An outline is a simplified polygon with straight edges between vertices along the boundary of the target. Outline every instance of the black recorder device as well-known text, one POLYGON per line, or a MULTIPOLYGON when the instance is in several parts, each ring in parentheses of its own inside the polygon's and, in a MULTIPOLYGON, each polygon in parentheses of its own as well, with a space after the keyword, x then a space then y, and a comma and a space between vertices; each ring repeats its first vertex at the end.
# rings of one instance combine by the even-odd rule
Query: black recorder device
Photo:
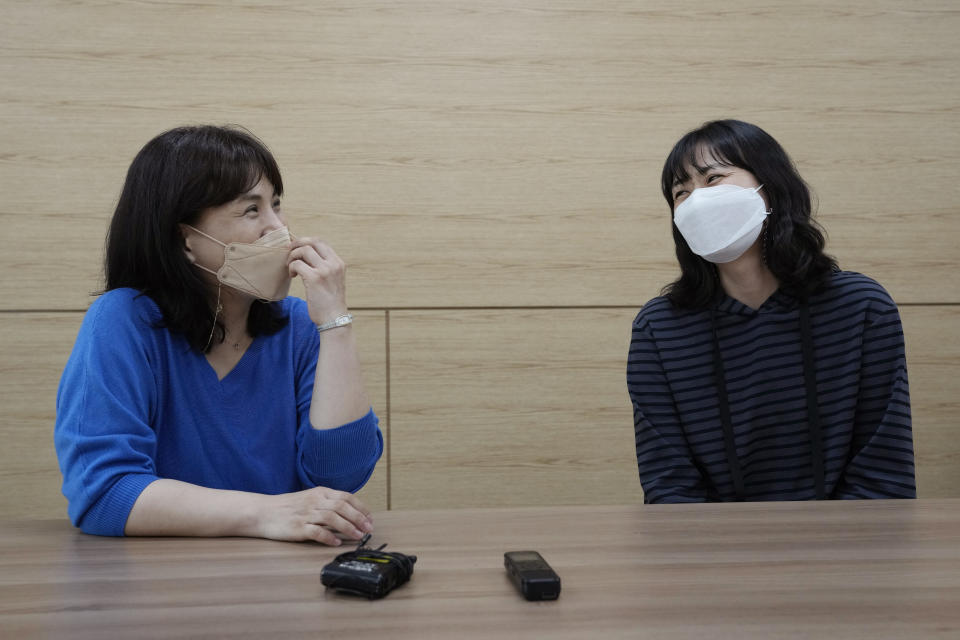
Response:
POLYGON ((527 601, 555 600, 558 598, 561 588, 561 582, 559 577, 539 553, 535 551, 513 551, 504 553, 504 565, 511 580, 527 601))
POLYGON ((365 597, 372 600, 382 598, 395 588, 407 582, 412 574, 416 556, 393 552, 383 552, 386 543, 375 550, 364 546, 370 537, 368 533, 360 542, 356 550, 338 555, 333 561, 322 568, 320 582, 331 590, 365 597))

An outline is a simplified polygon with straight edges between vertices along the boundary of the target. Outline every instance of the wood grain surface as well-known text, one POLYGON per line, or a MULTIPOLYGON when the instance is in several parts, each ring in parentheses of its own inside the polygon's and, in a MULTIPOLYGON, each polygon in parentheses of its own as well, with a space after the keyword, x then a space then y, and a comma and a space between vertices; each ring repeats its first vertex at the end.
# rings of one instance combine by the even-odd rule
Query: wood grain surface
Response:
MULTIPOLYGON (((392 506, 404 508, 635 502, 641 500, 634 448, 631 406, 624 382, 633 310, 558 310, 510 311, 477 310, 466 313, 455 311, 391 312, 390 317, 391 348, 392 506)), ((960 355, 952 335, 960 320, 960 309, 949 307, 909 307, 902 310, 906 334, 920 496, 953 497, 960 485, 960 449, 955 430, 959 408, 960 355)))
MULTIPOLYGON (((361 496, 374 508, 427 508, 514 505, 625 504, 642 502, 633 447, 632 415, 625 387, 626 356, 634 310, 564 310, 393 311, 389 312, 358 311, 356 324, 366 382, 387 439, 387 450, 361 496), (390 357, 388 404, 386 360, 390 357), (389 352, 385 340, 388 321, 390 330, 389 352)), ((81 319, 79 314, 0 314, 0 345, 6 357, 0 378, 0 422, 6 430, 6 446, 0 449, 0 515, 11 517, 56 517, 66 511, 52 441, 55 389, 81 319), (18 333, 14 327, 29 326, 29 331, 18 333)), ((960 485, 960 447, 956 435, 960 356, 951 334, 960 321, 960 308, 904 307, 902 314, 907 342, 919 495, 926 498, 953 497, 960 485)))
POLYGON ((960 344, 956 336, 960 323, 960 307, 909 307, 901 311, 906 340, 917 473, 918 495, 929 497, 957 497, 960 486, 960 440, 957 429, 960 415, 960 344))
POLYGON ((670 147, 684 132, 713 117, 738 117, 759 123, 783 143, 817 192, 833 250, 845 265, 880 279, 900 302, 960 302, 960 281, 955 279, 960 157, 960 17, 952 0, 864 0, 779 3, 733 0, 722 6, 670 6, 647 0, 496 0, 479 4, 465 0, 310 2, 114 2, 36 0, 5 3, 0 21, 0 124, 2 183, 0 254, 20 275, 0 280, 0 309, 79 309, 95 283, 105 227, 131 157, 150 137, 177 124, 230 121, 248 126, 274 149, 287 178, 287 207, 297 231, 324 234, 352 265, 353 304, 369 308, 640 304, 675 272, 666 209, 658 188, 659 171, 670 147))
POLYGON ((955 0, 806 0, 788 3, 734 0, 718 5, 667 5, 649 0, 469 0, 193 1, 6 0, 0 9, 0 436, 0 515, 48 517, 64 512, 51 441, 55 389, 83 311, 98 288, 105 230, 132 156, 155 134, 183 123, 236 123, 248 127, 273 149, 285 176, 285 209, 295 234, 322 236, 348 261, 349 304, 384 320, 372 334, 393 332, 393 340, 363 335, 364 361, 383 427, 394 413, 400 429, 366 493, 374 505, 423 506, 616 502, 639 501, 623 375, 630 316, 677 274, 667 213, 658 185, 662 161, 681 134, 709 119, 733 116, 760 124, 782 143, 814 190, 831 251, 844 267, 876 278, 902 307, 907 333, 920 492, 927 497, 958 496, 960 444, 955 428, 960 388, 954 330, 958 326, 960 211, 960 18, 955 0))
POLYGON ((466 313, 455 311, 391 312, 391 422, 393 433, 391 468, 391 506, 399 508, 564 504, 604 504, 643 501, 636 469, 632 412, 625 384, 626 359, 634 311, 549 310, 505 311, 479 310, 466 313))
POLYGON ((883 639, 956 637, 960 631, 960 501, 921 500, 475 509, 375 513, 375 544, 418 557, 411 581, 382 600, 368 601, 325 591, 319 580, 320 569, 342 551, 312 544, 243 539, 125 539, 88 537, 57 521, 0 521, 0 636, 15 638, 191 637, 512 638, 834 638, 883 639), (507 579, 503 566, 504 551, 537 548, 561 577, 562 591, 556 602, 524 602, 507 579))

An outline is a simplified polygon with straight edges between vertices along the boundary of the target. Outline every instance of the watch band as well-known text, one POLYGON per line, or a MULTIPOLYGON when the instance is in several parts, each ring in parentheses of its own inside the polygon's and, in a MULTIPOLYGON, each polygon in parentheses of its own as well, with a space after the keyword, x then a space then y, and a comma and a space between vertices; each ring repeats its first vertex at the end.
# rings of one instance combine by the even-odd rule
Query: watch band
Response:
POLYGON ((347 313, 338 316, 330 321, 317 326, 317 332, 323 332, 332 329, 345 326, 351 324, 353 320, 352 314, 347 313))

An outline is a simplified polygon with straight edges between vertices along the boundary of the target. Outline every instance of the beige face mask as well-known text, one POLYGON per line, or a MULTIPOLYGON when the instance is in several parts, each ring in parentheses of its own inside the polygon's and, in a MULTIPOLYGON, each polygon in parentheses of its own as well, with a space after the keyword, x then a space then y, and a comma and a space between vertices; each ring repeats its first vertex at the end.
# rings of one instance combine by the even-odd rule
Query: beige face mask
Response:
POLYGON ((291 283, 288 266, 288 256, 291 239, 288 227, 282 227, 270 232, 251 244, 234 242, 226 244, 189 225, 185 225, 202 236, 224 247, 224 261, 219 270, 214 271, 194 262, 195 266, 216 276, 221 283, 254 296, 260 300, 279 301, 286 297, 291 283))

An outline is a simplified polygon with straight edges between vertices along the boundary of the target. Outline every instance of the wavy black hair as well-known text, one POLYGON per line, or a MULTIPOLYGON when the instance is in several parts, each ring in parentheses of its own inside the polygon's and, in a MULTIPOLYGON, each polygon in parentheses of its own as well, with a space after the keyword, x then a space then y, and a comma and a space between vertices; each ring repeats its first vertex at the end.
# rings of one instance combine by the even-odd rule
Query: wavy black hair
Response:
MULTIPOLYGON (((215 319, 209 287, 187 260, 179 223, 193 224, 203 210, 228 203, 251 189, 264 177, 270 181, 278 195, 282 194, 282 180, 277 163, 265 145, 250 132, 239 127, 206 125, 175 128, 156 136, 141 149, 131 164, 108 231, 104 261, 105 291, 126 287, 135 289, 155 300, 163 314, 162 326, 184 335, 192 347, 202 352, 209 349, 211 330, 220 343, 226 334, 222 323, 215 319)), ((275 333, 288 322, 277 303, 254 301, 248 317, 247 327, 252 336, 275 333)))
MULTIPOLYGON (((763 249, 767 266, 778 280, 783 291, 803 299, 821 288, 831 273, 838 269, 836 261, 824 253, 825 241, 823 232, 812 216, 810 191, 787 153, 775 139, 759 127, 742 121, 729 119, 708 122, 683 136, 668 155, 661 176, 662 192, 670 207, 671 219, 674 210, 673 187, 689 179, 688 167, 699 167, 706 158, 726 166, 735 166, 751 172, 762 186, 772 212, 766 219, 763 249)), ((682 276, 664 288, 662 293, 678 308, 703 309, 717 303, 724 294, 714 265, 692 252, 676 225, 671 225, 682 276)))

